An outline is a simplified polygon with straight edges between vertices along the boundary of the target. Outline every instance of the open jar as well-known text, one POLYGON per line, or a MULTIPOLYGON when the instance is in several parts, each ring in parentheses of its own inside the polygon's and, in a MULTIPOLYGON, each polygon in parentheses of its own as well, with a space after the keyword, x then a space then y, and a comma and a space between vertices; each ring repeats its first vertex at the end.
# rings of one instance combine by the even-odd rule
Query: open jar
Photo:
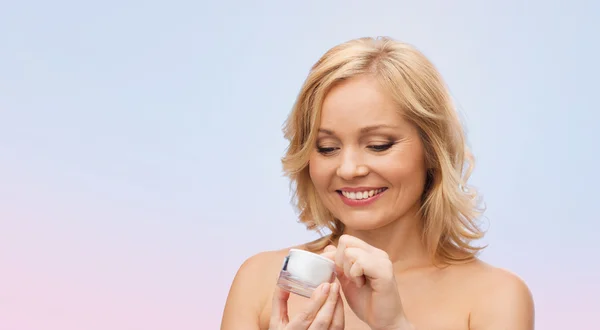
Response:
POLYGON ((320 255, 303 250, 297 249, 291 249, 285 258, 279 276, 277 284, 282 289, 304 297, 309 298, 317 287, 323 283, 327 282, 332 283, 335 279, 335 265, 333 261, 320 255))

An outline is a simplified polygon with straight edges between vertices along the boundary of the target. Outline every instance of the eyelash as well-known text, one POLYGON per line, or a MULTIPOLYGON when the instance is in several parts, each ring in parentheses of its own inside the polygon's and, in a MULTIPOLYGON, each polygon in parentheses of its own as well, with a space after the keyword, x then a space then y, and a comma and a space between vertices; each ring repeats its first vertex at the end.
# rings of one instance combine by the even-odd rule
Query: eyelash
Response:
MULTIPOLYGON (((376 152, 382 152, 387 150, 391 148, 395 143, 396 142, 391 142, 391 143, 380 145, 374 145, 368 146, 368 148, 376 152)), ((317 147, 318 152, 324 155, 327 155, 331 153, 337 149, 338 148, 329 147, 323 148, 325 147, 317 147)))

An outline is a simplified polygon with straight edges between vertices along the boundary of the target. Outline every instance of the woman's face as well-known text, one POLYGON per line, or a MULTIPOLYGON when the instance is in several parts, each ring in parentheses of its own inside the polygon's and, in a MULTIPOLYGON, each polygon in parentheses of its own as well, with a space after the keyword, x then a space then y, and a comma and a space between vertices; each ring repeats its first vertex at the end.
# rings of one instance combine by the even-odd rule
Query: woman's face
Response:
POLYGON ((375 229, 394 222, 410 212, 415 212, 419 208, 425 182, 426 172, 423 146, 417 128, 402 117, 392 99, 386 95, 374 77, 360 76, 342 82, 330 91, 324 101, 316 146, 310 157, 309 166, 310 176, 320 198, 326 207, 349 228, 360 230, 375 229))

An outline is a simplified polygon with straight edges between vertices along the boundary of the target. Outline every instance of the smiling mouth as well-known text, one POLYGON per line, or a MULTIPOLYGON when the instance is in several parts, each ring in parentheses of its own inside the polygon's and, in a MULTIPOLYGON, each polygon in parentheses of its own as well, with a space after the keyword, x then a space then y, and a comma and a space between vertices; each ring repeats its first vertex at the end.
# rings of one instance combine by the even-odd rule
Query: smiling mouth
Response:
POLYGON ((338 194, 339 194, 349 199, 354 200, 362 200, 367 199, 380 194, 386 190, 388 189, 386 188, 377 188, 379 189, 370 190, 355 192, 350 192, 341 190, 337 190, 338 194))

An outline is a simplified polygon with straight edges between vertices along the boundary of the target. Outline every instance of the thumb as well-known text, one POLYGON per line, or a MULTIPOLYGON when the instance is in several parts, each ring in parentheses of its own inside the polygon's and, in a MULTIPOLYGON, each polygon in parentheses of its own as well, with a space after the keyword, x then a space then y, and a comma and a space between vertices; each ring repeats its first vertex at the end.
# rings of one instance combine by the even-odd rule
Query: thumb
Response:
POLYGON ((273 295, 272 304, 271 316, 270 323, 270 329, 278 329, 282 326, 286 326, 289 322, 288 311, 288 304, 287 304, 290 293, 282 289, 276 285, 275 291, 273 295))

